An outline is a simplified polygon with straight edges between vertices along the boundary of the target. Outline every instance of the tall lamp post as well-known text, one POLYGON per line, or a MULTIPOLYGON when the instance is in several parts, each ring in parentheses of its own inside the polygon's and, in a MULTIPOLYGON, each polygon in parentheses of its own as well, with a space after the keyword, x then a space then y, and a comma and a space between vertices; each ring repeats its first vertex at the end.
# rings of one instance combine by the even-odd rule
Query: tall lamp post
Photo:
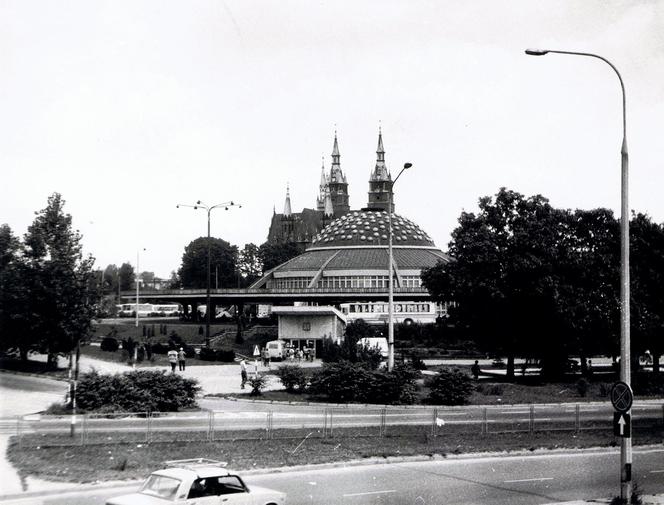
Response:
MULTIPOLYGON (((621 356, 620 371, 620 379, 629 386, 631 373, 630 340, 630 286, 629 263, 629 216, 628 193, 628 152, 626 136, 626 99, 624 83, 621 75, 616 67, 604 57, 590 53, 554 50, 526 49, 525 54, 535 56, 542 56, 549 53, 591 57, 601 60, 609 65, 615 72, 619 80, 622 93, 622 117, 623 135, 621 149, 621 221, 620 226, 621 248, 621 268, 620 272, 621 284, 621 320, 620 343, 621 356)), ((632 450, 631 437, 621 437, 621 497, 631 503, 632 487, 632 450)))
MULTIPOLYGON (((139 295, 140 273, 140 266, 139 259, 140 249, 138 249, 136 253, 136 299, 135 322, 135 326, 138 327, 139 325, 139 295)), ((144 251, 147 249, 143 248, 141 249, 144 251)))
POLYGON ((205 346, 210 347, 210 314, 211 310, 210 291, 211 262, 210 258, 211 254, 210 241, 210 219, 211 211, 216 208, 224 208, 224 210, 228 210, 232 207, 236 206, 241 208, 241 206, 231 201, 221 203, 210 206, 199 200, 198 200, 195 205, 181 204, 177 204, 175 208, 186 207, 196 209, 204 209, 207 213, 207 264, 206 287, 206 316, 205 339, 205 346))
POLYGON ((394 367, 394 325, 393 314, 394 310, 393 275, 393 271, 392 222, 393 188, 402 173, 407 169, 412 167, 412 163, 405 163, 404 166, 390 185, 390 190, 388 194, 388 276, 389 274, 388 283, 388 371, 392 371, 394 367))

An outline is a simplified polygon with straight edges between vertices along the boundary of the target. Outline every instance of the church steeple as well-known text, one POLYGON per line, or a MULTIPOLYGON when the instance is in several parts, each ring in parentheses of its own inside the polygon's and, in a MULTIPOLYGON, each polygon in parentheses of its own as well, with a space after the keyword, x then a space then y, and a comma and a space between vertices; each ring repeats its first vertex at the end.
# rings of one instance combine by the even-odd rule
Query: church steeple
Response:
POLYGON ((340 154, 338 144, 337 132, 335 131, 332 158, 332 164, 329 177, 327 180, 327 186, 331 200, 333 209, 333 214, 335 218, 344 215, 350 211, 347 180, 341 169, 340 162, 340 154))
POLYGON ((319 194, 316 200, 316 207, 318 211, 324 211, 325 207, 325 194, 328 188, 328 179, 325 173, 324 157, 322 157, 321 175, 320 179, 319 188, 319 194))
POLYGON ((392 184, 391 175, 388 170, 385 163, 385 151, 383 145, 382 132, 382 128, 379 127, 378 145, 376 153, 377 155, 376 163, 369 180, 368 205, 368 209, 387 210, 390 206, 393 213, 394 207, 392 191, 392 184), (391 206, 390 203, 390 197, 392 197, 391 206))
POLYGON ((291 204, 289 190, 289 186, 287 183, 287 189, 285 201, 284 206, 284 211, 283 213, 285 217, 290 217, 292 213, 291 208, 291 204))

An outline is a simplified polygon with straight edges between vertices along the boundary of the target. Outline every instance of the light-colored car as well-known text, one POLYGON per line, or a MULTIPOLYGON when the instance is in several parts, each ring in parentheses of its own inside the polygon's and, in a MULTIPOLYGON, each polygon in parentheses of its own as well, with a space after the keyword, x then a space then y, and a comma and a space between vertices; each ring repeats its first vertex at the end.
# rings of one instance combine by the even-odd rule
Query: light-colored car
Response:
POLYGON ((285 493, 256 486, 247 486, 239 476, 225 468, 225 463, 208 459, 191 459, 165 462, 165 468, 152 473, 143 484, 138 492, 119 496, 106 501, 106 505, 166 505, 171 504, 184 505, 283 505, 287 502, 285 493))

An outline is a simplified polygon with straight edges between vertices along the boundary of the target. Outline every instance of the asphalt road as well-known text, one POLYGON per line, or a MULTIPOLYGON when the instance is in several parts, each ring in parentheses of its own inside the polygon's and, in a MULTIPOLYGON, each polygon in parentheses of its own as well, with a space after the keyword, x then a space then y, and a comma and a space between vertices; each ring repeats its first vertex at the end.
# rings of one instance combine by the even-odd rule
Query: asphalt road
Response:
MULTIPOLYGON (((288 493, 288 505, 461 505, 480 504, 503 505, 535 505, 582 499, 607 498, 619 493, 619 451, 583 451, 485 457, 459 458, 435 461, 380 464, 246 476, 246 483, 273 488, 288 493)), ((120 484, 110 488, 4 501, 8 504, 37 505, 101 505, 109 497, 133 491, 137 484, 125 485, 120 484)), ((644 494, 664 493, 664 448, 634 450, 634 476, 644 494)))

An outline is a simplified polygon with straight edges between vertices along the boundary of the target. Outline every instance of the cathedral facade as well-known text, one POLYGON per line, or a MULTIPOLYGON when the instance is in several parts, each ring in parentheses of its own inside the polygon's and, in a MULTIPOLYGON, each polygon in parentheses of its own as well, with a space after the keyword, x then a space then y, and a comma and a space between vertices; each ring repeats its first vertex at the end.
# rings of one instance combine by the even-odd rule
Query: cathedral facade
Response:
MULTIPOLYGON (((330 170, 326 172, 324 161, 321 170, 321 175, 318 194, 315 204, 315 208, 305 208, 300 212, 293 212, 288 187, 286 192, 283 213, 276 213, 276 208, 273 213, 268 234, 268 243, 279 244, 290 242, 297 243, 305 247, 310 246, 313 240, 330 222, 347 214, 351 211, 349 201, 348 183, 346 177, 341 168, 340 157, 337 135, 335 131, 332 155, 332 162, 330 170)), ((379 129, 376 165, 370 174, 367 210, 386 210, 390 208, 394 212, 394 204, 392 200, 392 182, 391 175, 385 164, 385 152, 383 146, 382 133, 379 129)))

